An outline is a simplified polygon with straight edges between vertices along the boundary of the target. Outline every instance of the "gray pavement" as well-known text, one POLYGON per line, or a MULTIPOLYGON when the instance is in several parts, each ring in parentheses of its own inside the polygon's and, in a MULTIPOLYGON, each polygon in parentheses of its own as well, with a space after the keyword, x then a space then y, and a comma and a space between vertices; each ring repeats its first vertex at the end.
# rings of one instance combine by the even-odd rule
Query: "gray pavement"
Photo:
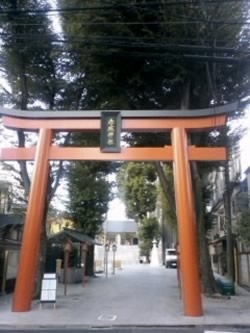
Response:
MULTIPOLYGON (((166 327, 162 328, 156 327, 142 327, 144 328, 130 327, 126 328, 120 327, 105 329, 105 333, 249 333, 249 331, 225 331, 209 331, 203 328, 199 327, 184 328, 182 327, 166 327)), ((79 328, 75 329, 66 327, 62 329, 52 328, 39 329, 35 328, 31 329, 30 328, 22 329, 14 329, 16 330, 11 329, 11 332, 26 333, 38 333, 36 332, 41 331, 44 333, 89 333, 92 329, 79 328)), ((101 328, 95 328, 95 333, 103 333, 104 330, 101 328)), ((0 333, 10 333, 10 329, 0 329, 0 333)))
MULTIPOLYGON (((56 309, 50 304, 43 304, 40 311, 39 306, 39 301, 33 301, 31 312, 17 313, 11 312, 11 295, 0 297, 0 328, 17 328, 39 327, 66 328, 70 327, 81 328, 140 327, 197 327, 209 327, 214 331, 218 326, 222 331, 222 327, 232 327, 239 332, 245 327, 250 326, 250 294, 244 290, 237 288, 237 295, 227 299, 221 297, 217 298, 203 298, 204 316, 196 318, 183 316, 183 308, 176 277, 176 270, 163 267, 154 267, 139 264, 134 266, 126 266, 121 270, 117 270, 115 275, 110 274, 107 279, 102 273, 96 278, 90 278, 85 287, 80 284, 69 285, 67 295, 63 297, 63 285, 58 285, 56 309)), ((232 331, 232 329, 224 329, 224 331, 232 331)))
MULTIPOLYGON (((203 327, 188 327, 190 328, 182 327, 138 327, 113 327, 109 328, 94 328, 95 333, 103 333, 105 330, 105 333, 153 333, 151 332, 158 333, 250 333, 249 329, 244 329, 239 331, 238 329, 231 328, 230 331, 228 329, 227 331, 219 329, 208 330, 203 327)), ((91 328, 81 328, 69 327, 71 328, 66 327, 58 329, 56 328, 35 328, 37 327, 32 328, 0 328, 0 332, 3 333, 17 332, 18 333, 35 333, 39 332, 48 333, 88 333, 94 330, 91 328)))

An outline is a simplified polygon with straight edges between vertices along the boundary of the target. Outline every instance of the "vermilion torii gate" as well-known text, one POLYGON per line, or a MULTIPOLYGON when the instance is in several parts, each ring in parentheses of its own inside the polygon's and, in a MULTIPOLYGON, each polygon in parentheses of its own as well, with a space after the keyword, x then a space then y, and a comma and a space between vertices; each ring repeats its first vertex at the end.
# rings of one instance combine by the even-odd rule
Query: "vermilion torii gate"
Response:
POLYGON ((201 296, 195 217, 189 161, 209 161, 226 160, 226 151, 225 147, 219 148, 197 147, 188 145, 187 133, 194 130, 206 130, 224 126, 226 122, 227 114, 237 109, 237 103, 206 109, 192 110, 120 111, 121 123, 121 129, 125 132, 171 132, 172 140, 172 146, 158 147, 134 147, 122 148, 120 152, 104 152, 98 147, 58 147, 52 144, 53 136, 56 132, 67 131, 101 131, 101 117, 104 111, 25 111, 0 108, 4 126, 16 130, 21 129, 27 131, 39 131, 39 136, 37 146, 28 148, 2 148, 0 159, 12 161, 25 160, 35 160, 24 231, 17 278, 12 307, 12 311, 17 312, 29 311, 31 307, 32 295, 38 255, 39 251, 40 233, 43 220, 43 212, 46 194, 50 160, 94 160, 101 161, 105 160, 138 161, 173 161, 177 215, 178 219, 178 236, 180 248, 180 260, 184 314, 188 316, 203 316, 201 296))

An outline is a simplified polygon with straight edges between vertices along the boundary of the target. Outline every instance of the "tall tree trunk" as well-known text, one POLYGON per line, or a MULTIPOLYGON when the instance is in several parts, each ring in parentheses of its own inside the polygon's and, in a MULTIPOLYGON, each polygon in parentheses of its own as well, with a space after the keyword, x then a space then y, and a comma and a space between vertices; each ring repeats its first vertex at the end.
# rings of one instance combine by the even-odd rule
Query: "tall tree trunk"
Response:
POLYGON ((201 274, 202 290, 204 294, 209 295, 214 294, 217 290, 215 281, 212 269, 211 260, 209 253, 208 241, 207 241, 205 225, 204 216, 202 197, 202 181, 199 174, 196 162, 192 162, 191 165, 192 175, 195 203, 196 215, 197 231, 197 235, 199 248, 200 270, 201 274))
MULTIPOLYGON (((155 162, 156 173, 157 173, 161 186, 162 189, 171 210, 170 211, 169 217, 174 219, 176 222, 176 212, 175 199, 174 194, 172 190, 172 187, 164 172, 162 163, 160 162, 155 162)), ((167 244, 167 238, 166 236, 168 232, 167 229, 166 225, 167 221, 161 216, 161 224, 162 244, 162 262, 164 266, 165 264, 165 251, 168 245, 167 244)))

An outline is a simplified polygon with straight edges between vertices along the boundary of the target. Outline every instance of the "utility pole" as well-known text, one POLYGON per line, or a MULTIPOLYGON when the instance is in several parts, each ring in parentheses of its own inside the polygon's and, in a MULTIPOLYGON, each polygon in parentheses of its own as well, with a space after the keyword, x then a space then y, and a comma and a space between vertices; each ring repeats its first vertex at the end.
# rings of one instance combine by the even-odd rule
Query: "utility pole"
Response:
POLYGON ((226 248, 227 274, 229 279, 230 279, 233 283, 235 279, 234 268, 234 262, 233 257, 234 259, 233 246, 232 225, 231 204, 231 193, 230 178, 230 174, 229 159, 227 155, 227 159, 224 164, 224 172, 225 182, 224 199, 225 219, 226 229, 226 248))

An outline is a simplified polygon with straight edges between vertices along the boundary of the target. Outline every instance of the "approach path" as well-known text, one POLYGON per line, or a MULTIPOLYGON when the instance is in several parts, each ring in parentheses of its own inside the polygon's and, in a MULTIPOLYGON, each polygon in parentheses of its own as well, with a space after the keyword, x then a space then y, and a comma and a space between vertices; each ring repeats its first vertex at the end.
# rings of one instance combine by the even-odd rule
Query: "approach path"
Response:
POLYGON ((218 326, 220 330, 232 332, 232 328, 240 333, 244 327, 250 326, 250 294, 244 290, 237 288, 237 295, 229 299, 215 298, 211 299, 203 298, 204 317, 191 318, 183 316, 183 309, 177 282, 175 269, 167 269, 163 267, 153 267, 143 264, 126 266, 121 270, 116 270, 116 275, 109 274, 107 278, 102 274, 98 274, 96 279, 91 277, 84 288, 81 284, 69 285, 67 295, 63 297, 63 286, 59 284, 58 288, 56 309, 50 304, 44 304, 39 311, 39 301, 33 301, 31 312, 17 313, 11 312, 11 295, 0 297, 0 328, 16 327, 20 328, 37 327, 68 328, 72 327, 77 328, 130 327, 155 326, 159 327, 180 326, 186 327, 192 325, 200 327, 208 327, 207 330, 216 330, 218 326), (222 329, 220 325, 225 325, 226 329, 222 329))

